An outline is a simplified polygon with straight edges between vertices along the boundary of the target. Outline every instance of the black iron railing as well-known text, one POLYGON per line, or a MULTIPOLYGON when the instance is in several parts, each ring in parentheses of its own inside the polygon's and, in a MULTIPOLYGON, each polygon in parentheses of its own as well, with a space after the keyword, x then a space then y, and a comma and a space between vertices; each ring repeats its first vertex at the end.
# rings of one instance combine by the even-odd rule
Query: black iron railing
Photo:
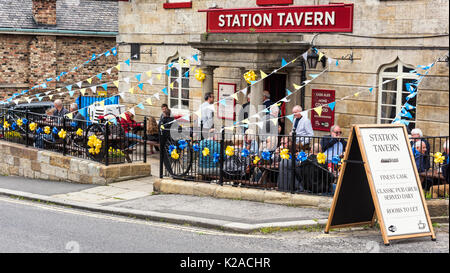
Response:
MULTIPOLYGON (((171 128, 166 128, 160 131, 160 177, 168 176, 178 179, 200 182, 216 183, 222 185, 229 184, 235 186, 261 188, 294 193, 307 193, 333 196, 347 143, 347 138, 317 137, 296 136, 294 132, 290 135, 273 136, 273 135, 238 134, 224 130, 211 131, 179 126, 174 124, 171 128)), ((427 198, 448 198, 448 175, 445 171, 448 167, 448 155, 444 153, 444 143, 448 142, 448 137, 427 137, 423 139, 429 143, 428 154, 423 155, 424 161, 429 163, 423 170, 418 167, 420 179, 427 198), (434 163, 434 155, 438 152, 442 152, 444 159, 442 163, 434 163)), ((420 158, 418 151, 413 149, 416 158, 420 158)))
POLYGON ((113 164, 141 161, 146 162, 146 149, 147 139, 146 128, 147 118, 143 116, 142 121, 138 121, 123 120, 117 116, 115 120, 108 118, 115 117, 110 115, 102 119, 94 121, 88 121, 81 119, 70 119, 65 116, 60 117, 41 114, 32 113, 26 110, 24 111, 4 109, 0 109, 0 122, 1 132, 0 139, 25 145, 56 152, 85 159, 89 159, 106 165, 113 164))

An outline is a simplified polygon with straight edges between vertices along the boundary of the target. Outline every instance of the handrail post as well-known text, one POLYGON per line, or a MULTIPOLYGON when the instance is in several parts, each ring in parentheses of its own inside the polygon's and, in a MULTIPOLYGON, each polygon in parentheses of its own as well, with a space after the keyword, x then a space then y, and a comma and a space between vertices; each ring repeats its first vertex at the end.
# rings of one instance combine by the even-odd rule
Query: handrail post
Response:
POLYGON ((160 178, 163 178, 163 152, 165 145, 165 139, 163 138, 162 129, 163 128, 158 128, 159 140, 160 146, 159 151, 160 149, 160 169, 159 174, 160 178))
POLYGON ((144 129, 144 158, 143 160, 145 164, 147 161, 147 118, 148 117, 144 116, 144 125, 143 123, 144 129))
POLYGON ((219 184, 222 185, 223 185, 223 180, 224 174, 223 170, 224 160, 224 146, 225 142, 224 141, 225 137, 225 133, 224 126, 222 126, 221 133, 220 150, 220 162, 219 160, 220 166, 220 171, 219 184))
POLYGON ((296 143, 296 132, 294 131, 292 131, 292 138, 291 157, 291 184, 290 189, 291 193, 294 193, 295 189, 295 161, 296 143))
POLYGON ((108 166, 109 164, 109 133, 109 129, 108 122, 104 123, 105 128, 104 132, 105 132, 104 136, 105 146, 104 150, 106 151, 105 154, 105 165, 108 166))

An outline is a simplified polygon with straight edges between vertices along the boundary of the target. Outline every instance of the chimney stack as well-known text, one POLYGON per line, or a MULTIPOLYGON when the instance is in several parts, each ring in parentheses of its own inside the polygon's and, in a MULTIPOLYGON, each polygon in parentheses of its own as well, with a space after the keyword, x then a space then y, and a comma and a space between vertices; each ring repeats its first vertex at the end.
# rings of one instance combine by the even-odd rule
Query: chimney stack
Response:
POLYGON ((33 17, 36 24, 46 26, 56 26, 56 1, 58 0, 33 0, 33 17))

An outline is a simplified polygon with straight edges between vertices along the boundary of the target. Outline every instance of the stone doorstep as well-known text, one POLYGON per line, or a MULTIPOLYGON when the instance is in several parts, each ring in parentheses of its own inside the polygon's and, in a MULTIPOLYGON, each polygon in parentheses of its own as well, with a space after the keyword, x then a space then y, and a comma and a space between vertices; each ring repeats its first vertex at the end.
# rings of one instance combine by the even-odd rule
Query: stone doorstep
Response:
POLYGON ((154 191, 163 193, 180 194, 199 196, 208 196, 218 198, 253 201, 290 206, 312 207, 324 210, 331 208, 332 198, 326 197, 299 194, 295 194, 265 190, 244 188, 228 186, 222 186, 214 184, 195 182, 186 182, 178 180, 164 178, 164 179, 156 178, 153 184, 154 191))
MULTIPOLYGON (((253 201, 290 206, 308 207, 317 208, 323 210, 330 210, 333 198, 329 197, 316 196, 304 194, 294 194, 283 192, 272 191, 257 189, 252 189, 227 186, 222 186, 215 184, 184 181, 167 178, 156 178, 153 184, 153 188, 155 192, 201 196, 208 196, 218 198, 253 201)), ((438 222, 448 222, 449 204, 449 200, 427 200, 427 207, 432 220, 438 222)))

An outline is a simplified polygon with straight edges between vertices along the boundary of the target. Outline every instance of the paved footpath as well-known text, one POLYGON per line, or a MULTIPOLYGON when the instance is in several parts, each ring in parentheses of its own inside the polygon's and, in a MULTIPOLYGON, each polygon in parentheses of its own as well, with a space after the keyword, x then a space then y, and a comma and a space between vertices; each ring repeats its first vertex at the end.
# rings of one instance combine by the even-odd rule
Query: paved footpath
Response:
POLYGON ((173 194, 153 194, 153 177, 144 178, 114 183, 107 186, 100 186, 38 180, 15 177, 1 176, 0 181, 0 195, 14 196, 34 200, 44 201, 66 206, 94 211, 123 215, 146 219, 182 224, 187 224, 230 231, 246 233, 260 230, 264 228, 279 228, 320 226, 325 224, 329 213, 320 209, 294 207, 241 200, 219 199, 211 197, 203 197, 173 194))

